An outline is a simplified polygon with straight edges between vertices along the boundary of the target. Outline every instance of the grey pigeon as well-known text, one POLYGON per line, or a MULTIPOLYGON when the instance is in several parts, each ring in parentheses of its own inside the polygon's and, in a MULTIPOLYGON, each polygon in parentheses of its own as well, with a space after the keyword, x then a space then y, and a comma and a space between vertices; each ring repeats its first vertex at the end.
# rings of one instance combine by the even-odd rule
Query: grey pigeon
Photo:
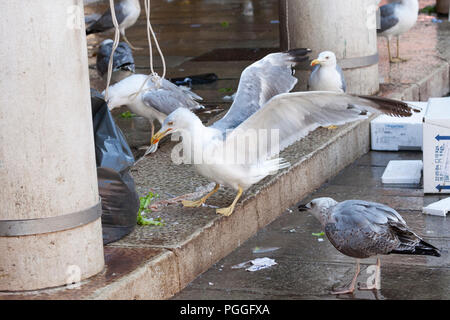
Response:
MULTIPOLYGON (((120 42, 114 53, 113 62, 113 66, 111 83, 115 83, 129 76, 135 72, 135 64, 131 48, 124 42, 120 42)), ((97 60, 96 64, 97 70, 100 75, 105 81, 107 76, 109 63, 113 45, 113 40, 109 39, 105 39, 101 44, 99 49, 97 53, 97 60)))
MULTIPOLYGON (((320 221, 329 240, 337 250, 346 255, 357 259, 356 271, 350 287, 335 291, 333 294, 339 294, 352 293, 355 289, 356 280, 360 270, 360 264, 359 259, 394 253, 397 254, 426 255, 440 257, 440 253, 438 249, 425 241, 408 227, 405 221, 397 211, 383 204, 358 200, 350 200, 338 202, 331 198, 317 198, 305 205, 299 205, 299 211, 308 211, 320 221)), ((364 290, 373 290, 376 286, 359 287, 364 290)), ((379 283, 379 275, 377 271, 375 283, 379 283)), ((380 259, 377 257, 377 266, 380 267, 380 259)))

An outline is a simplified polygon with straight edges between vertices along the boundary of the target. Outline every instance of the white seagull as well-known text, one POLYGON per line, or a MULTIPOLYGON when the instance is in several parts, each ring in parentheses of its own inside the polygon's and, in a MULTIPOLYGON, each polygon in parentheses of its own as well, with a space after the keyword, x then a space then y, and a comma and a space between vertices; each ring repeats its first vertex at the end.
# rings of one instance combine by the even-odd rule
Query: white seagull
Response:
POLYGON ((412 28, 415 24, 418 17, 419 5, 418 0, 403 0, 387 4, 380 7, 381 25, 377 32, 378 34, 387 38, 388 53, 390 63, 396 63, 406 61, 407 59, 400 58, 399 53, 399 36, 412 28), (393 36, 397 36, 397 57, 391 57, 390 41, 393 36))
POLYGON ((153 121, 158 120, 161 124, 168 114, 179 108, 185 108, 192 110, 204 108, 199 102, 202 98, 190 90, 190 88, 183 86, 178 86, 165 79, 160 79, 159 83, 151 78, 146 81, 149 76, 142 74, 133 74, 108 88, 108 106, 110 110, 125 105, 129 108, 131 112, 144 117, 150 121, 152 130, 152 136, 154 133, 154 125, 153 121), (143 90, 139 91, 144 82, 143 90))
MULTIPOLYGON (((128 40, 125 34, 125 30, 135 24, 139 17, 141 10, 140 4, 139 0, 122 0, 114 6, 116 18, 119 25, 119 29, 120 33, 127 44, 133 49, 140 49, 133 46, 128 40)), ((86 35, 97 33, 113 30, 114 26, 112 18, 111 10, 109 7, 100 17, 89 24, 86 29, 86 35)))
POLYGON ((184 161, 193 164, 200 175, 216 182, 215 189, 198 201, 183 201, 183 205, 189 207, 198 207, 205 203, 206 199, 216 192, 222 184, 237 190, 237 195, 229 207, 217 209, 217 213, 227 216, 231 215, 244 190, 280 169, 286 168, 289 164, 279 157, 279 152, 304 137, 310 132, 321 126, 340 125, 366 117, 367 111, 374 112, 382 111, 399 116, 409 116, 413 113, 407 104, 397 101, 376 97, 363 98, 334 92, 315 92, 277 93, 290 91, 297 81, 291 74, 291 66, 303 57, 288 52, 272 54, 246 68, 242 74, 234 103, 225 117, 209 127, 205 127, 196 115, 184 108, 177 109, 165 119, 160 130, 152 138, 152 144, 156 145, 164 136, 177 132, 181 134, 184 161))
POLYGON ((334 53, 330 51, 326 51, 319 54, 318 58, 312 61, 311 64, 314 68, 309 78, 308 85, 308 91, 325 91, 346 92, 346 83, 344 75, 342 70, 338 64, 336 57, 334 53))

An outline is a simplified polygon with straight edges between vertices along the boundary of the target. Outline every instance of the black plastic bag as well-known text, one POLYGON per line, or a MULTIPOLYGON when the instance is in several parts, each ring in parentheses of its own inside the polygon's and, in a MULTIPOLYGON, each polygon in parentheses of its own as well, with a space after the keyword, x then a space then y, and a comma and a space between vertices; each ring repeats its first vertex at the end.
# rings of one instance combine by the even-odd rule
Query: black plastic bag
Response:
POLYGON ((96 91, 91 88, 91 97, 93 120, 98 182, 99 192, 102 202, 102 216, 103 242, 105 244, 116 241, 128 234, 133 230, 136 224, 137 215, 139 208, 139 197, 136 191, 134 181, 129 172, 135 160, 133 155, 120 129, 116 126, 113 118, 103 97, 96 91))

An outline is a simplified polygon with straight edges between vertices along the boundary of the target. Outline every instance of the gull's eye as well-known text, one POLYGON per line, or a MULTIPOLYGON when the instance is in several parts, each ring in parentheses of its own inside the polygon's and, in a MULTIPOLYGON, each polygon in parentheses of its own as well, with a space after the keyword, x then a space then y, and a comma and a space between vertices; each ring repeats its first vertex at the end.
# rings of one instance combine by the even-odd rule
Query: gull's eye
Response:
POLYGON ((329 57, 329 56, 327 56, 326 58, 328 61, 329 57))
POLYGON ((173 121, 171 121, 167 123, 170 127, 171 126, 174 124, 173 121))

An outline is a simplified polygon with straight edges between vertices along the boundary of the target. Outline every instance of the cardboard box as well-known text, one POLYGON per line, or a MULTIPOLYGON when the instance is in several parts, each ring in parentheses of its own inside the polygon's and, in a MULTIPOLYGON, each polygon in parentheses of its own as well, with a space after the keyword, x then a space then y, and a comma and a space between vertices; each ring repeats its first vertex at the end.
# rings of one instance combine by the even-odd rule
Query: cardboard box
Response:
POLYGON ((423 117, 426 111, 428 105, 427 102, 407 102, 423 111, 419 113, 415 113, 410 117, 404 118, 381 115, 372 121, 371 122, 371 149, 379 151, 419 150, 422 150, 423 140, 423 117))
POLYGON ((445 217, 450 210, 450 197, 445 199, 435 202, 423 208, 423 213, 445 217))
POLYGON ((428 107, 424 117, 423 130, 423 160, 424 168, 423 173, 424 193, 450 193, 450 98, 431 98, 428 103, 428 107))
POLYGON ((382 176, 382 184, 420 184, 420 182, 422 175, 423 164, 422 160, 391 160, 385 170, 382 176))

